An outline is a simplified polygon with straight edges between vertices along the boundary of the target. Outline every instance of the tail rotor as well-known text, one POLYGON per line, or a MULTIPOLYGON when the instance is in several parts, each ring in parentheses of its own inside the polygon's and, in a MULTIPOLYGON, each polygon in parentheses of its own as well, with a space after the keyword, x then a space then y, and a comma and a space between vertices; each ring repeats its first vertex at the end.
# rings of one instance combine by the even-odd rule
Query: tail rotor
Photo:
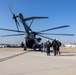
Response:
POLYGON ((17 29, 19 32, 19 27, 20 25, 17 19, 18 15, 17 17, 11 9, 9 5, 9 9, 13 16, 13 18, 15 21, 17 29))

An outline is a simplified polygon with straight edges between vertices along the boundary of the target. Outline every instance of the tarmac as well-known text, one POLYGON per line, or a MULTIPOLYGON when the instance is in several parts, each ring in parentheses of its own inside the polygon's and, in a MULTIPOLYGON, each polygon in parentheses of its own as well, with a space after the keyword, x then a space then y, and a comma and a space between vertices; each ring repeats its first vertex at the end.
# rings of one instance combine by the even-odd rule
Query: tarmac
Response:
POLYGON ((21 48, 0 48, 0 75, 76 75, 76 50, 61 50, 61 56, 57 55, 59 56, 54 56, 52 49, 50 55, 51 56, 47 56, 46 52, 34 51, 33 51, 29 49, 27 51, 23 51, 23 49, 21 48))

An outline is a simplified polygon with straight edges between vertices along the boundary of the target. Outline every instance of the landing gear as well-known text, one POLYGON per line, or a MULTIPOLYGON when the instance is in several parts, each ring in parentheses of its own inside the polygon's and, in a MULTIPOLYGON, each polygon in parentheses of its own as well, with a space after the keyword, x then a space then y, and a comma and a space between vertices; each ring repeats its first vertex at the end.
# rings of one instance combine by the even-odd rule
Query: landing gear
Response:
POLYGON ((24 48, 24 52, 26 49, 26 45, 24 48))
POLYGON ((27 50, 26 47, 26 37, 25 40, 24 51, 27 50))

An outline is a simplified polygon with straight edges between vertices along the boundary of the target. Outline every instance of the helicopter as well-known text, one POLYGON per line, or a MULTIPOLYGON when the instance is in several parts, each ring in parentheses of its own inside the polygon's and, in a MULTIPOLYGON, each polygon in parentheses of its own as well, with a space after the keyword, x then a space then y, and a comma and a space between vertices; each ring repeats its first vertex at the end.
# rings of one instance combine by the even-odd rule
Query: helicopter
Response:
POLYGON ((31 26, 34 20, 37 19, 46 19, 50 17, 45 17, 39 16, 41 17, 36 16, 28 17, 29 18, 24 18, 23 14, 21 13, 20 13, 17 15, 14 14, 10 8, 9 6, 9 8, 13 16, 13 20, 14 19, 16 24, 17 30, 8 29, 2 28, 0 28, 0 30, 10 31, 14 32, 18 32, 19 34, 3 35, 2 37, 13 36, 25 35, 25 41, 24 50, 27 50, 27 48, 33 48, 33 45, 35 45, 35 47, 40 49, 40 45, 38 43, 43 39, 40 37, 46 38, 51 40, 55 40, 53 39, 48 37, 43 35, 43 34, 48 35, 61 35, 70 36, 74 36, 74 34, 56 34, 48 33, 44 33, 44 32, 57 29, 69 27, 69 25, 65 25, 56 27, 43 30, 36 32, 31 29, 31 26), (18 17, 22 23, 23 27, 24 27, 25 31, 20 31, 19 28, 20 25, 17 19, 18 17), (30 25, 26 25, 28 24, 25 22, 30 21, 31 19, 31 21, 30 25), (36 36, 41 36, 38 38, 36 38, 36 36))

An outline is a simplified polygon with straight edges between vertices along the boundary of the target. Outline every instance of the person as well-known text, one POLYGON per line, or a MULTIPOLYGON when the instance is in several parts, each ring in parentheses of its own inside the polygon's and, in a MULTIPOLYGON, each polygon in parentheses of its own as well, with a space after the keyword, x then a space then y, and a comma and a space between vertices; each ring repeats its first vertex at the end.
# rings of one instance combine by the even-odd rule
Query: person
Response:
POLYGON ((45 42, 45 46, 47 54, 47 56, 50 56, 50 48, 52 44, 51 43, 47 38, 47 41, 45 42))
POLYGON ((56 39, 57 43, 57 47, 56 45, 57 51, 57 56, 58 54, 61 55, 60 49, 61 43, 60 41, 56 39))
POLYGON ((40 51, 43 52, 43 42, 41 42, 40 47, 40 51))
POLYGON ((33 51, 36 51, 36 44, 33 44, 33 47, 31 47, 35 50, 33 51))
POLYGON ((57 42, 55 38, 54 39, 52 42, 52 44, 54 52, 54 56, 58 55, 57 54, 57 42))
POLYGON ((25 43, 21 42, 21 47, 24 48, 24 44, 25 43))

